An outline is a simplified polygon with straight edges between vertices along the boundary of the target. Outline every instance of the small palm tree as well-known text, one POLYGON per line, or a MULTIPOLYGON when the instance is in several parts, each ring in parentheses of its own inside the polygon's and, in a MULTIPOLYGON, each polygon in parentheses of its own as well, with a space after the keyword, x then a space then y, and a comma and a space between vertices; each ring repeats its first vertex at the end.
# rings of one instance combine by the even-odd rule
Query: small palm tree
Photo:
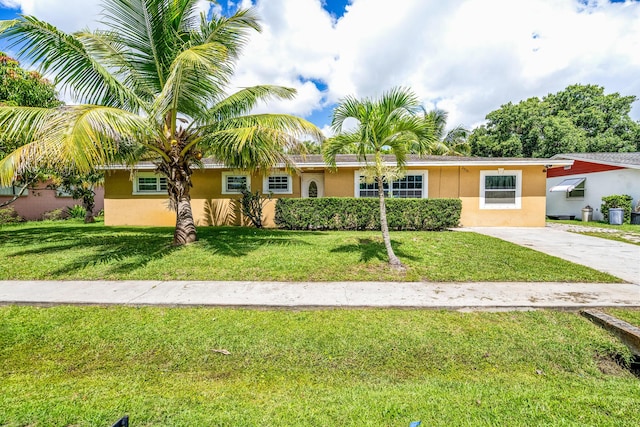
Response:
POLYGON ((88 172, 97 166, 119 161, 133 162, 142 159, 155 161, 158 172, 167 178, 168 195, 177 215, 173 243, 178 246, 197 240, 190 199, 191 175, 203 156, 210 155, 232 168, 263 170, 280 163, 288 164, 287 149, 297 144, 297 135, 321 140, 321 132, 314 125, 300 118, 279 114, 250 114, 258 102, 273 98, 290 99, 296 94, 293 89, 266 85, 245 88, 229 95, 226 90, 235 62, 251 31, 260 31, 258 20, 253 10, 240 10, 228 17, 198 15, 195 10, 200 0, 104 0, 102 18, 105 30, 67 34, 31 15, 0 22, 0 36, 20 47, 20 54, 40 64, 42 72, 56 72, 60 84, 83 104, 56 108, 0 107, 0 128, 9 137, 23 142, 22 146, 0 161, 0 184, 6 185, 34 164, 61 169, 71 166, 79 172, 88 172))
POLYGON ((378 99, 367 99, 360 100, 350 96, 343 99, 334 111, 332 122, 332 129, 337 135, 324 142, 323 151, 325 159, 329 165, 336 167, 336 155, 348 151, 355 152, 360 160, 365 162, 365 179, 376 183, 378 192, 382 236, 391 266, 400 269, 405 268, 392 249, 386 215, 384 188, 384 182, 402 175, 409 149, 414 148, 418 154, 426 154, 435 140, 434 132, 430 121, 424 120, 417 114, 420 110, 419 98, 408 88, 393 88, 378 99), (386 165, 383 158, 383 152, 389 152, 395 155, 395 164, 390 166, 386 165), (355 119, 358 125, 352 130, 342 129, 346 119, 355 119))

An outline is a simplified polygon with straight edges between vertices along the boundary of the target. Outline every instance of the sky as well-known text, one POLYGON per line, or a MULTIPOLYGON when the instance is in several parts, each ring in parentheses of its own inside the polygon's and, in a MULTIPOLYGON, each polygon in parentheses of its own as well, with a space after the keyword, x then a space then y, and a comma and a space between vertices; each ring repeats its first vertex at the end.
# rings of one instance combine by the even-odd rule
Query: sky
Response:
MULTIPOLYGON (((601 0, 447 0, 221 0, 216 4, 201 0, 202 10, 225 14, 233 13, 237 7, 254 7, 261 18, 263 32, 253 34, 236 68, 231 89, 259 84, 274 84, 296 88, 298 94, 294 100, 271 102, 258 111, 294 114, 308 119, 330 135, 331 114, 337 103, 346 96, 375 97, 395 86, 411 87, 420 98, 427 109, 439 108, 449 112, 449 128, 460 124, 471 129, 483 123, 487 114, 505 104, 560 91, 572 84, 596 84, 604 87, 606 93, 640 96, 640 2, 601 0)), ((11 19, 18 13, 33 15, 66 31, 95 28, 101 0, 0 0, 0 19, 11 19)), ((634 102, 631 114, 635 120, 640 120, 640 102, 634 102)), ((6 44, 0 41, 0 50, 7 50, 6 44)))

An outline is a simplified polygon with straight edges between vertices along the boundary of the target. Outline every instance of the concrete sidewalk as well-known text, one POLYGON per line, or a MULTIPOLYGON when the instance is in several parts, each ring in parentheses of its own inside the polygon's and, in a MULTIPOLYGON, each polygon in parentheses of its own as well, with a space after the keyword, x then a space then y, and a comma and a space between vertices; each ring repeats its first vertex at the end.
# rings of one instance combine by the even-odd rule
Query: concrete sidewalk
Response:
POLYGON ((492 309, 553 308, 575 309, 589 307, 640 307, 640 285, 632 284, 495 282, 470 283, 388 282, 256 282, 240 281, 236 282, 168 281, 0 281, 0 304, 99 304, 197 306, 274 307, 292 308, 297 307, 382 307, 471 309, 475 310, 492 309))
POLYGON ((622 242, 578 234, 547 226, 546 227, 465 227, 459 231, 471 231, 495 237, 582 265, 616 276, 630 283, 640 284, 640 246, 622 242))

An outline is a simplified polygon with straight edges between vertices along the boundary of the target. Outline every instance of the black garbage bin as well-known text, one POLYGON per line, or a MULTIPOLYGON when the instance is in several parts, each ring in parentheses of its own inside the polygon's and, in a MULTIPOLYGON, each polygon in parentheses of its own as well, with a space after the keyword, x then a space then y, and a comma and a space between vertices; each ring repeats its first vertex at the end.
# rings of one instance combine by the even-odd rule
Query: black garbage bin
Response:
POLYGON ((640 225, 640 212, 631 212, 631 214, 630 223, 633 224, 640 225))

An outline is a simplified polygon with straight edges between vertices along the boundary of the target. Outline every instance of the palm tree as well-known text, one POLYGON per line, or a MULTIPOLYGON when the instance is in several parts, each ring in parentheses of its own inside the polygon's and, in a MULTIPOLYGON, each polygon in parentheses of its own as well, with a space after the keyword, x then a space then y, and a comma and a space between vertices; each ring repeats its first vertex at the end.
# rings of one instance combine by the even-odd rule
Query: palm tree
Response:
POLYGON ((7 21, 0 21, 0 37, 8 39, 21 48, 19 54, 40 64, 41 71, 55 73, 61 85, 83 104, 50 109, 19 107, 0 107, 0 129, 10 137, 25 143, 0 162, 0 184, 8 184, 33 163, 60 169, 71 166, 79 172, 88 172, 97 166, 118 161, 132 163, 141 159, 154 161, 158 172, 167 178, 168 194, 177 215, 173 244, 180 245, 193 242, 197 236, 191 207, 190 194, 192 168, 200 163, 201 156, 210 155, 232 168, 244 168, 251 171, 267 169, 279 163, 289 164, 286 150, 297 143, 298 136, 322 139, 321 132, 309 122, 293 116, 278 114, 250 114, 257 103, 273 98, 290 99, 296 94, 293 89, 266 85, 244 88, 229 95, 225 90, 233 73, 234 64, 251 31, 261 29, 253 10, 240 10, 230 17, 197 15, 198 0, 103 0, 102 22, 106 29, 68 34, 30 15, 7 21))
POLYGON ((448 115, 446 111, 439 109, 432 110, 428 112, 423 108, 422 113, 423 119, 432 123, 431 126, 435 131, 436 140, 429 149, 430 154, 439 155, 444 155, 461 156, 470 155, 471 149, 467 139, 470 132, 464 126, 459 125, 451 129, 447 132, 446 127, 448 115))
POLYGON ((391 245, 386 214, 384 182, 402 175, 409 149, 413 147, 418 154, 427 154, 435 139, 431 123, 416 115, 420 110, 419 98, 408 88, 393 88, 377 99, 366 98, 362 100, 349 96, 343 99, 334 111, 332 122, 332 129, 337 135, 324 142, 323 151, 325 159, 329 165, 336 167, 336 155, 348 151, 355 152, 360 160, 365 162, 365 175, 367 180, 376 183, 378 192, 381 230, 390 265, 395 268, 401 269, 405 268, 395 254, 391 245), (383 152, 389 152, 395 155, 395 166, 386 166, 383 157, 383 152), (358 125, 352 130, 344 130, 343 126, 346 119, 355 119, 358 125))

